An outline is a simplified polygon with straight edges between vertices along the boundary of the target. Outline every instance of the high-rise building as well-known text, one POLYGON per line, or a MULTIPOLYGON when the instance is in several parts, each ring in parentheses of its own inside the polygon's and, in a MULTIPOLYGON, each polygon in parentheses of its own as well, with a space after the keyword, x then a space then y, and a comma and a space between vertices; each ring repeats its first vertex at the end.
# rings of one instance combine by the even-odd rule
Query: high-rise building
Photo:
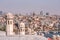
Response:
POLYGON ((4 12, 0 11, 0 15, 2 15, 2 13, 4 12))

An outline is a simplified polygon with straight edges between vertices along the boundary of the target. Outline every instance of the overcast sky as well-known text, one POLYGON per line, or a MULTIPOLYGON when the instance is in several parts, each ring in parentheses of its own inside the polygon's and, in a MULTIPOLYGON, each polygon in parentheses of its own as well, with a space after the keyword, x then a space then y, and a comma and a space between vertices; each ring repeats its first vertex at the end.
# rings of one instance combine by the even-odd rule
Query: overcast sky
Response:
POLYGON ((59 12, 60 14, 60 0, 0 0, 0 12, 1 10, 5 12, 20 13, 29 13, 34 12, 38 13, 42 10, 45 12, 49 12, 51 14, 56 14, 60 15, 59 12))

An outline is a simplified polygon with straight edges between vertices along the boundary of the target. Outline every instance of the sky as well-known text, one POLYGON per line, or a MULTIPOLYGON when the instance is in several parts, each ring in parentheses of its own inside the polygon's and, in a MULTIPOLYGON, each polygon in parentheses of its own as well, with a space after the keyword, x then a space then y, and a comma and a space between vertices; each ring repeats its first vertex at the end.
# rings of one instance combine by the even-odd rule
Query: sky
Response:
POLYGON ((49 12, 50 14, 54 14, 58 15, 56 14, 60 15, 60 0, 0 0, 0 11, 8 12, 15 13, 24 13, 22 14, 26 13, 30 13, 35 12, 36 13, 40 13, 40 11, 43 11, 44 13, 49 12))

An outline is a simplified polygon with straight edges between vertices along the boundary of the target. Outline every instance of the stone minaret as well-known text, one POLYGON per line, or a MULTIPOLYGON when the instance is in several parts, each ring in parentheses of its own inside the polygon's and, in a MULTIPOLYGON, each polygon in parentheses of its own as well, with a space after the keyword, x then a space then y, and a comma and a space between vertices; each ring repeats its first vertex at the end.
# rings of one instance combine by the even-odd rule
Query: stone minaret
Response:
POLYGON ((13 15, 10 13, 8 13, 7 16, 7 21, 6 32, 7 35, 13 35, 14 34, 13 31, 13 15))
POLYGON ((25 35, 25 24, 26 23, 22 22, 20 24, 20 35, 25 35))

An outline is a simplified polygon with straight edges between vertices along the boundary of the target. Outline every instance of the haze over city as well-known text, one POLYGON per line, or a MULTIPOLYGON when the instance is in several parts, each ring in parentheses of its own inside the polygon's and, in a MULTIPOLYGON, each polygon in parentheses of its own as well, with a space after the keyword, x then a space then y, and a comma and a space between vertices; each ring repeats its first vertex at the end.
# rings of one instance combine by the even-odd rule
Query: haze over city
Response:
POLYGON ((0 0, 0 39, 3 40, 60 40, 60 0, 0 0))
POLYGON ((44 13, 49 12, 51 14, 55 14, 60 15, 59 12, 60 14, 60 0, 0 0, 0 11, 6 12, 19 13, 32 13, 33 12, 38 13, 42 10, 44 13))

